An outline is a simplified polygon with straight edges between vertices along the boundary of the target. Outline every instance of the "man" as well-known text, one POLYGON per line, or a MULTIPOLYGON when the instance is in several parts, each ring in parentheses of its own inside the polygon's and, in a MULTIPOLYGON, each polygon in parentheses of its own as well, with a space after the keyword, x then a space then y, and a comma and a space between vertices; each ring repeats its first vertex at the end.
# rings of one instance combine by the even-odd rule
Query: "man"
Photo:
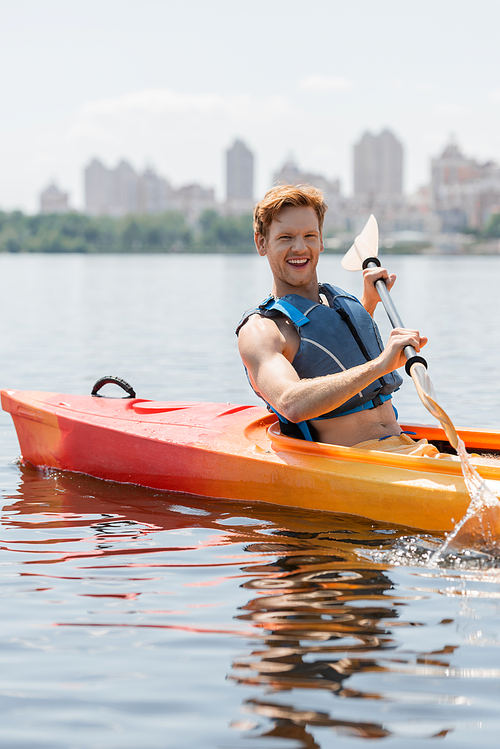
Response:
POLYGON ((405 365, 404 347, 411 344, 417 352, 428 341, 415 330, 394 329, 384 349, 372 316, 379 299, 374 283, 382 277, 390 290, 396 279, 383 268, 365 270, 362 302, 336 287, 319 284, 316 270, 319 256, 323 249, 322 228, 326 207, 321 191, 307 185, 281 185, 270 190, 254 209, 255 244, 259 255, 267 257, 273 276, 272 295, 258 307, 246 312, 238 328, 239 350, 253 389, 279 417, 282 431, 293 436, 339 445, 364 447, 408 453, 435 455, 438 451, 424 440, 417 443, 401 432, 391 400, 391 393, 398 389, 403 379, 394 370, 405 365))

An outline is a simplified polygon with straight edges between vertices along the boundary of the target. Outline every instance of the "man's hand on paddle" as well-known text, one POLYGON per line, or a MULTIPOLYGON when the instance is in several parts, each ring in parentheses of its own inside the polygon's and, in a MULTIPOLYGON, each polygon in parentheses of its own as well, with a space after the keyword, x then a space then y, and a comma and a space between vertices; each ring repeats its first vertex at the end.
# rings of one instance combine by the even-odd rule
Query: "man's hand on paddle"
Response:
POLYGON ((385 268, 379 267, 377 268, 368 268, 363 271, 363 278, 364 284, 361 302, 372 317, 378 303, 380 302, 380 297, 374 283, 379 279, 383 279, 390 291, 396 280, 396 274, 389 275, 385 268))
MULTIPOLYGON (((419 331, 402 328, 396 328, 391 331, 388 343, 379 358, 387 373, 405 365, 406 358, 402 350, 408 345, 412 346, 417 352, 429 341, 426 337, 420 336, 419 331)), ((396 280, 396 274, 389 274, 385 268, 379 267, 375 268, 368 268, 363 271, 363 279, 364 283, 361 301, 366 310, 372 315, 380 299, 375 283, 378 279, 383 279, 388 290, 391 290, 396 280)))
POLYGON ((402 328, 394 328, 391 332, 388 342, 383 352, 378 358, 384 365, 386 373, 405 365, 406 359, 403 349, 409 345, 413 347, 417 353, 428 341, 427 337, 420 336, 419 331, 402 328))

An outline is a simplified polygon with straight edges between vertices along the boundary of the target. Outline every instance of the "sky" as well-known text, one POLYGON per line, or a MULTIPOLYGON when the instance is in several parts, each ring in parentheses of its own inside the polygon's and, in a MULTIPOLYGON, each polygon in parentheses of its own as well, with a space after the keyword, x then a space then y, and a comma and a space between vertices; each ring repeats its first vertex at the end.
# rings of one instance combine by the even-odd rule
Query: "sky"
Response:
POLYGON ((176 186, 193 182, 215 187, 218 200, 225 199, 225 151, 239 137, 255 152, 255 198, 259 198, 271 185, 273 175, 291 155, 301 169, 340 179, 343 194, 352 194, 353 146, 365 131, 376 133, 389 127, 404 145, 404 191, 411 192, 430 180, 430 162, 453 137, 465 154, 480 160, 500 160, 500 1, 491 0, 209 0, 0 0, 1 115, 0 120, 0 210, 38 211, 40 191, 52 181, 69 192, 72 207, 83 209, 83 169, 94 156, 111 168, 124 158, 138 171, 150 166, 176 186))

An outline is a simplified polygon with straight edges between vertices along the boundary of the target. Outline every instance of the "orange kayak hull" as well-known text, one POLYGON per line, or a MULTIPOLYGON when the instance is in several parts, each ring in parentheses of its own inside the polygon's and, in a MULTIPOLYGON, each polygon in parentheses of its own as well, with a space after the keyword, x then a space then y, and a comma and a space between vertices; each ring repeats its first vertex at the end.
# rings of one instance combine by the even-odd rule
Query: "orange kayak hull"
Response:
MULTIPOLYGON (((35 466, 82 473, 106 480, 129 483, 160 490, 182 492, 203 496, 246 501, 261 501, 286 506, 357 515, 374 520, 432 531, 449 531, 464 514, 469 504, 469 497, 463 480, 459 461, 422 458, 303 441, 281 435, 274 416, 260 407, 210 403, 155 402, 138 399, 120 399, 25 391, 1 390, 2 408, 11 414, 17 432, 23 460, 35 466)), ((468 448, 487 451, 500 450, 500 431, 457 429, 468 448)), ((495 494, 500 495, 500 463, 477 459, 474 464, 495 494)), ((430 440, 446 441, 443 429, 415 424, 402 427, 430 440)))

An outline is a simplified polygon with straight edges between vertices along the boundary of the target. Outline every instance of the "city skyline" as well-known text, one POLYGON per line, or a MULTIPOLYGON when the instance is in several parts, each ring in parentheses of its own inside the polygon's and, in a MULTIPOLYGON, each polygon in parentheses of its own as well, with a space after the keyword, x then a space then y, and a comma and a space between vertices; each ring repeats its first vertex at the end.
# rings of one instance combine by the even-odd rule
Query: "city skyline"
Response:
MULTIPOLYGON (((431 185, 433 174, 433 162, 440 157, 444 150, 452 145, 464 151, 460 139, 455 133, 451 133, 446 140, 441 143, 436 152, 431 154, 426 166, 427 180, 414 186, 413 190, 404 190, 404 184, 407 180, 405 170, 407 154, 402 141, 389 127, 384 127, 378 135, 366 129, 360 132, 359 141, 351 143, 349 168, 346 182, 342 180, 339 175, 328 174, 326 170, 321 171, 321 177, 331 183, 338 182, 340 191, 347 196, 355 196, 360 190, 356 188, 356 152, 363 143, 366 149, 366 138, 376 141, 385 134, 394 137, 401 151, 400 162, 391 178, 399 184, 397 192, 406 198, 431 185), (346 189, 346 183, 351 188, 346 189)), ((224 175, 223 181, 218 184, 216 179, 201 180, 194 175, 189 182, 214 191, 215 202, 224 203, 228 196, 228 155, 231 149, 227 144, 221 153, 224 175)), ((263 185, 262 195, 277 181, 286 181, 286 171, 281 175, 286 163, 292 163, 296 166, 300 165, 304 173, 312 173, 306 164, 303 164, 291 150, 270 172, 268 185, 263 185)), ((81 211, 85 211, 85 178, 81 182, 82 186, 79 206, 72 202, 71 190, 53 175, 39 186, 36 193, 36 207, 30 212, 37 212, 40 194, 53 184, 68 193, 71 207, 81 211)), ((143 171, 157 172, 155 160, 149 157, 142 166, 143 171)), ((500 164, 500 158, 487 154, 483 159, 478 160, 470 156, 471 161, 482 161, 486 163, 500 164)), ((241 138, 236 137, 232 139, 232 149, 238 143, 243 145, 248 152, 255 158, 256 154, 241 138)), ((132 159, 122 154, 114 161, 118 163, 124 161, 129 165, 132 159)), ((95 159, 103 163, 107 159, 93 154, 88 161, 95 159)), ((252 162, 252 185, 255 181, 255 168, 252 162)), ((142 169, 133 164, 132 169, 138 172, 142 169)), ((183 187, 186 183, 177 183, 177 187, 183 187)), ((164 175, 173 184, 169 174, 164 175)), ((81 167, 79 172, 83 174, 85 167, 81 167)), ((254 194, 252 200, 257 201, 258 197, 254 194)), ((257 192, 254 186, 253 193, 257 192)), ((1 205, 0 210, 5 210, 1 205)))
MULTIPOLYGON (((108 167, 100 157, 94 155, 83 169, 84 196, 83 205, 79 207, 71 205, 69 193, 55 180, 50 180, 39 193, 42 213, 44 200, 64 200, 61 204, 72 210, 78 210, 91 215, 124 215, 128 213, 160 212, 159 206, 171 208, 176 206, 171 197, 180 190, 195 187, 212 192, 210 203, 234 208, 237 213, 251 211, 256 200, 254 196, 254 168, 255 154, 240 138, 235 138, 231 147, 226 148, 224 152, 226 171, 223 195, 217 199, 212 185, 201 185, 199 180, 187 185, 173 185, 168 176, 159 174, 151 164, 145 166, 142 173, 130 164, 130 159, 122 155, 115 167, 108 167), (59 190, 59 196, 54 195, 59 190)), ((274 173, 266 190, 276 183, 310 183, 321 189, 330 200, 332 196, 357 197, 356 188, 350 196, 342 192, 340 179, 330 179, 324 174, 313 173, 299 165, 291 154, 283 163, 274 173)), ((395 135, 387 128, 377 137, 366 131, 361 140, 371 139, 375 141, 387 139, 394 141, 401 151, 401 144, 395 135)), ((401 191, 403 167, 400 162, 397 178, 399 195, 401 191)), ((356 149, 360 144, 354 144, 352 170, 356 173, 356 149)), ((385 200, 386 194, 381 190, 381 199, 385 200)), ((384 172, 384 166, 381 162, 378 166, 384 172)))
MULTIPOLYGON (((443 232, 459 232, 467 228, 479 231, 485 228, 494 214, 500 214, 500 165, 491 160, 479 162, 464 153, 453 139, 447 143, 441 153, 431 160, 431 181, 411 196, 404 196, 402 189, 404 161, 404 148, 394 133, 387 129, 376 135, 367 131, 353 147, 354 192, 350 196, 342 192, 340 180, 330 180, 325 175, 303 170, 290 156, 272 176, 273 184, 310 184, 322 190, 329 209, 325 218, 325 231, 346 230, 364 220, 373 211, 381 220, 384 230, 404 230, 428 233, 443 232)), ((235 139, 233 145, 225 150, 226 172, 226 200, 217 201, 214 189, 195 182, 177 187, 150 166, 138 172, 123 158, 113 167, 109 168, 95 157, 84 168, 85 202, 82 212, 92 216, 122 217, 129 215, 161 214, 170 211, 179 211, 191 226, 196 226, 201 215, 208 209, 225 216, 239 216, 251 213, 254 205, 253 190, 254 154, 242 140, 235 139)), ((69 202, 69 195, 52 181, 40 194, 40 213, 65 213, 75 210, 69 202)))
POLYGON ((209 6, 199 0, 187 0, 183 4, 146 0, 140 10, 134 0, 89 0, 85 5, 57 0, 22 0, 2 6, 5 37, 0 53, 5 74, 2 84, 4 106, 0 123, 1 209, 35 212, 39 190, 52 178, 70 192, 73 205, 84 205, 80 168, 96 153, 107 163, 116 163, 124 153, 135 166, 151 164, 174 183, 214 185, 218 200, 223 197, 225 166, 221 153, 236 136, 246 142, 256 154, 255 197, 261 195, 290 152, 303 168, 341 181, 344 192, 352 193, 352 146, 366 129, 377 134, 388 126, 399 135, 407 154, 405 194, 430 181, 430 162, 454 133, 462 149, 476 161, 500 160, 500 52, 497 42, 500 6, 495 0, 479 0, 472 6, 462 0, 421 1, 418 6, 398 0, 314 1, 305 8, 298 0, 254 0, 251 5, 216 0, 209 6), (258 41, 254 27, 259 20, 266 31, 258 41))
MULTIPOLYGON (((297 183, 297 176, 303 182, 310 182, 327 193, 336 193, 363 200, 377 198, 383 202, 397 198, 410 198, 413 193, 404 193, 403 188, 406 155, 404 148, 397 134, 387 127, 377 135, 366 130, 352 148, 352 191, 348 193, 338 177, 330 178, 325 174, 314 173, 301 165, 291 153, 273 174, 267 189, 279 182, 297 183)), ((216 201, 221 204, 236 200, 251 203, 259 199, 254 197, 254 165, 256 154, 243 140, 235 138, 231 146, 226 148, 222 155, 225 160, 225 183, 220 197, 213 196, 216 201)), ((436 164, 451 157, 450 166, 458 159, 461 163, 458 169, 460 180, 468 180, 482 176, 482 166, 500 168, 499 162, 489 157, 481 164, 470 156, 466 157, 456 137, 452 135, 429 160, 429 181, 417 187, 416 193, 435 184, 446 182, 443 178, 436 179, 436 164)), ((93 197, 89 199, 88 190, 89 170, 104 174, 98 180, 114 180, 110 173, 115 171, 121 174, 120 180, 133 181, 139 177, 140 170, 129 163, 130 159, 122 154, 114 168, 106 165, 101 157, 93 155, 88 164, 83 167, 84 199, 81 210, 97 215, 102 211, 92 205, 93 197)), ((144 166, 141 178, 153 184, 144 190, 149 193, 159 191, 166 193, 180 189, 189 185, 174 185, 167 175, 160 175, 153 164, 149 163, 144 166)), ((120 202, 132 212, 141 209, 141 198, 137 195, 128 206, 126 198, 120 202)), ((48 180, 40 195, 53 186, 61 187, 57 180, 48 180)), ((190 184, 214 190, 213 185, 202 185, 198 179, 190 184)), ((109 184, 104 189, 109 192, 117 189, 109 184)), ((117 199, 108 197, 103 202, 111 203, 117 199)), ((144 202, 144 213, 149 210, 144 202)), ((65 191, 66 201, 70 194, 65 191)))

